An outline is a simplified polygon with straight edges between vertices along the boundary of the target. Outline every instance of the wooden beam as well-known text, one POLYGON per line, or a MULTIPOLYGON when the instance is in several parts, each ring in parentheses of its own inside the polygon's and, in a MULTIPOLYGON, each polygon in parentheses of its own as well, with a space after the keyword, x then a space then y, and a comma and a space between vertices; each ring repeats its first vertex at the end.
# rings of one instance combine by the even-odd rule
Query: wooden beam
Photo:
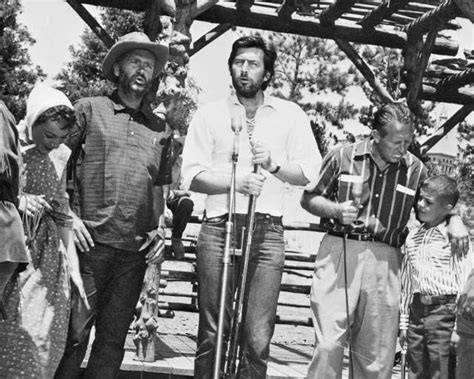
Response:
POLYGON ((160 0, 149 0, 149 4, 145 11, 144 27, 144 31, 150 39, 151 41, 155 41, 157 39, 158 35, 162 30, 162 26, 160 18, 160 0))
POLYGON ((326 26, 332 24, 343 14, 350 10, 351 6, 353 6, 356 0, 336 0, 334 3, 320 13, 319 18, 321 24, 326 26))
POLYGON ((145 11, 148 5, 148 0, 80 0, 81 3, 86 4, 97 6, 106 7, 112 7, 121 9, 125 9, 135 11, 145 11))
POLYGON ((377 25, 381 23, 384 19, 396 12, 402 8, 407 4, 409 0, 385 0, 384 2, 372 11, 367 14, 359 23, 362 27, 367 28, 372 28, 377 25))
POLYGON ((278 8, 277 13, 279 18, 284 19, 290 19, 293 12, 295 12, 297 8, 296 5, 296 0, 284 0, 282 5, 278 8))
POLYGON ((232 28, 232 24, 220 24, 202 36, 195 42, 194 42, 189 54, 191 56, 195 54, 222 35, 230 29, 232 28))
POLYGON ((412 74, 411 79, 408 84, 407 103, 411 110, 415 113, 418 108, 418 94, 420 90, 422 82, 424 72, 427 66, 432 49, 436 39, 437 31, 429 32, 423 45, 421 51, 421 57, 416 60, 415 67, 412 67, 413 71, 412 74))
POLYGON ((84 21, 96 35, 104 44, 108 49, 111 48, 115 41, 110 36, 102 27, 97 21, 87 10, 82 4, 75 0, 67 0, 67 2, 84 21))
MULTIPOLYGON (((324 27, 316 20, 309 21, 304 18, 298 18, 295 14, 290 22, 279 19, 276 12, 267 13, 269 11, 260 7, 254 6, 249 14, 244 18, 238 18, 233 3, 225 2, 221 2, 196 17, 197 20, 215 23, 231 23, 235 26, 245 27, 315 37, 333 39, 337 38, 346 40, 350 42, 383 46, 393 48, 405 48, 407 41, 406 33, 395 30, 387 31, 383 29, 378 29, 374 30, 369 33, 359 26, 335 25, 331 27, 324 27)), ((456 55, 458 47, 457 42, 446 38, 438 37, 433 48, 433 53, 441 55, 456 55)))
POLYGON ((427 12, 423 15, 404 27, 404 32, 405 30, 407 34, 411 33, 416 34, 422 34, 426 33, 431 30, 438 30, 443 29, 444 24, 450 20, 462 15, 460 9, 450 0, 448 1, 440 5, 431 11, 427 12))
POLYGON ((438 82, 437 86, 440 90, 441 87, 451 89, 458 88, 471 83, 474 83, 474 68, 468 68, 468 69, 461 71, 457 73, 446 76, 438 82))
MULTIPOLYGON (((139 12, 142 11, 146 11, 149 5, 149 0, 79 0, 83 4, 87 4, 96 6, 107 7, 114 7, 114 8, 130 10, 139 12)), ((198 0, 189 4, 190 9, 191 7, 191 14, 193 18, 198 14, 202 13, 210 8, 214 5, 217 4, 218 0, 198 0)), ((168 12, 167 7, 161 7, 161 11, 162 15, 166 15, 171 17, 175 16, 169 12, 168 12)))
POLYGON ((250 9, 254 3, 254 0, 236 0, 236 9, 241 13, 246 13, 250 12, 250 9))
POLYGON ((362 74, 364 77, 374 90, 376 94, 380 97, 383 102, 394 102, 394 100, 388 91, 384 87, 375 75, 372 70, 366 62, 360 56, 350 43, 344 40, 338 39, 334 39, 340 49, 345 52, 345 53, 362 74))
POLYGON ((470 104, 462 107, 449 119, 441 126, 426 140, 421 144, 420 149, 421 153, 425 154, 438 142, 458 124, 464 120, 474 109, 474 104, 470 104))
MULTIPOLYGON (((474 88, 470 87, 462 87, 455 90, 449 91, 445 89, 440 89, 438 90, 436 86, 429 84, 424 83, 417 97, 422 100, 426 100, 436 102, 441 102, 457 104, 466 105, 470 104, 474 104, 474 88)), ((407 88, 405 84, 402 84, 401 87, 402 95, 406 95, 407 91, 407 88)))

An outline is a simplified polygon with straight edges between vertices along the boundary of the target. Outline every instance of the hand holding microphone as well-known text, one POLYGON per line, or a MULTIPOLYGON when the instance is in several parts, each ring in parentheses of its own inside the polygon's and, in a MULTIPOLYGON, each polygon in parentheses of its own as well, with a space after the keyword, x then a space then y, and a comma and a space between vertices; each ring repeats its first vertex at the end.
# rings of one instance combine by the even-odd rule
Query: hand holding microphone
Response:
POLYGON ((234 133, 232 158, 234 162, 237 162, 240 148, 240 133, 243 128, 243 113, 239 106, 234 106, 231 113, 231 128, 234 133))
MULTIPOLYGON (((363 191, 363 180, 361 176, 360 179, 361 180, 357 180, 352 183, 352 196, 354 200, 353 200, 358 211, 357 210, 357 214, 362 207, 361 203, 361 199, 363 191)), ((351 223, 354 228, 359 228, 364 225, 363 221, 359 220, 355 220, 355 221, 351 223)))
POLYGON ((264 143, 255 139, 250 140, 251 146, 251 150, 253 155, 252 162, 256 165, 260 165, 263 169, 267 170, 271 167, 272 163, 271 151, 268 146, 264 143))

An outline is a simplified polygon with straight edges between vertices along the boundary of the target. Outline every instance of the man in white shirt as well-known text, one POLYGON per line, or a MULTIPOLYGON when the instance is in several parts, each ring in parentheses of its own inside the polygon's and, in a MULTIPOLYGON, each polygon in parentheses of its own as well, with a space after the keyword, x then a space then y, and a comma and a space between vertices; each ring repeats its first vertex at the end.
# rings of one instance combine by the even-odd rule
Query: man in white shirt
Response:
POLYGON ((241 344, 242 358, 236 376, 244 378, 265 378, 284 261, 284 244, 282 218, 285 183, 300 186, 310 186, 315 180, 322 161, 306 114, 294 103, 263 94, 273 75, 276 53, 260 36, 241 37, 234 42, 228 63, 236 95, 202 107, 196 112, 188 132, 183 154, 183 176, 185 189, 207 194, 204 219, 197 246, 197 268, 199 287, 198 296, 200 315, 194 376, 198 378, 212 377, 225 239, 225 223, 227 218, 232 166, 232 156, 235 146, 239 145, 236 179, 236 216, 235 221, 237 233, 233 241, 239 241, 247 212, 249 195, 258 196, 256 203, 256 225, 254 229, 247 281, 246 309, 241 344), (231 119, 237 114, 241 115, 243 127, 241 133, 235 134, 231 126, 231 119), (254 172, 254 165, 261 165, 261 171, 254 172), (240 143, 234 143, 236 137, 240 143))

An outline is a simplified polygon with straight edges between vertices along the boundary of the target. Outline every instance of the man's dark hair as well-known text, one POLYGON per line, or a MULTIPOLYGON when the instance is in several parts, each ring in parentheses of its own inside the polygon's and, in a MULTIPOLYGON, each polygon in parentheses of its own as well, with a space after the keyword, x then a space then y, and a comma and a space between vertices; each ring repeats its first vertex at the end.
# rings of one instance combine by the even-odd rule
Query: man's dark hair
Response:
POLYGON ((412 127, 413 125, 413 119, 412 114, 408 107, 401 103, 386 103, 375 112, 374 117, 372 124, 372 129, 377 130, 380 134, 381 138, 385 136, 387 131, 385 127, 388 124, 396 121, 397 122, 408 125, 412 127))
POLYGON ((33 126, 44 123, 49 120, 56 121, 62 121, 64 125, 61 129, 71 129, 74 124, 76 119, 74 110, 64 105, 60 105, 49 108, 40 115, 36 120, 33 126))
POLYGON ((459 192, 456 180, 446 175, 438 175, 427 178, 422 185, 422 189, 428 189, 436 193, 436 197, 445 205, 451 204, 449 205, 455 206, 459 198, 459 192))
POLYGON ((264 54, 264 67, 267 73, 268 72, 270 76, 267 80, 262 83, 262 89, 265 90, 266 89, 274 74, 274 68, 277 54, 273 45, 267 43, 262 37, 258 36, 246 36, 238 38, 233 44, 231 52, 229 57, 228 62, 229 71, 232 72, 232 65, 235 58, 237 54, 238 49, 247 48, 257 48, 262 50, 264 54))

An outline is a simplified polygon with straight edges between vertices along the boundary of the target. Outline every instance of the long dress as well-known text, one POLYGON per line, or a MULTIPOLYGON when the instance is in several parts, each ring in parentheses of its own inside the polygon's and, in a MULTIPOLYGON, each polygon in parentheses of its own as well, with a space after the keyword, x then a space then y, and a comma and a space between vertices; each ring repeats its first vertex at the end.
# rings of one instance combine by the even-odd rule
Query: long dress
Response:
MULTIPOLYGON (((33 240, 28 243, 32 261, 24 272, 19 275, 19 279, 5 290, 7 320, 0 322, 0 378, 52 378, 64 352, 67 334, 70 309, 70 293, 68 272, 66 266, 65 250, 60 238, 58 226, 68 226, 67 214, 67 199, 65 193, 65 173, 64 164, 50 155, 43 155, 34 147, 24 152, 23 158, 26 169, 25 193, 44 195, 49 204, 53 207, 54 211, 43 213, 33 240)), ((25 225, 25 231, 32 228, 25 225)))

